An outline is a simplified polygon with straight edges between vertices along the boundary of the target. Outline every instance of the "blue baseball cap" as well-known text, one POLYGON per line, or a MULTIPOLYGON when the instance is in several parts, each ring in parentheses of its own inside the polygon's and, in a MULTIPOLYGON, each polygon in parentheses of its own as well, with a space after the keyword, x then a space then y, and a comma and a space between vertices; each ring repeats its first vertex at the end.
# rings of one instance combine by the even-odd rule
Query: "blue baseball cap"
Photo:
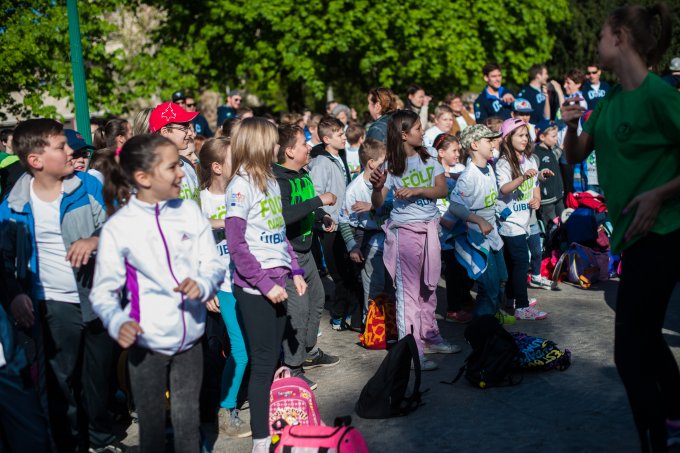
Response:
POLYGON ((536 125, 535 128, 536 138, 536 142, 540 142, 540 134, 544 133, 546 130, 554 127, 558 127, 557 123, 554 121, 545 119, 541 119, 536 125))
POLYGON ((66 137, 68 146, 75 151, 78 151, 82 149, 90 149, 95 150, 95 147, 91 145, 86 143, 81 134, 77 131, 70 129, 64 129, 64 133, 66 137))
POLYGON ((512 106, 514 111, 518 113, 530 113, 534 111, 530 102, 527 100, 523 98, 518 98, 513 102, 512 106))

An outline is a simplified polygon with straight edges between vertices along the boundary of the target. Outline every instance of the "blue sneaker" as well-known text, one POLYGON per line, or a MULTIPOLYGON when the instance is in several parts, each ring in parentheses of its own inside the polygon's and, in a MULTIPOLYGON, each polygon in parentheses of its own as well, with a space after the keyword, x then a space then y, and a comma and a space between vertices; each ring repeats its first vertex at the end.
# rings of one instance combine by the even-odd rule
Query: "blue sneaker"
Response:
POLYGON ((330 322, 332 330, 340 331, 344 330, 343 319, 341 318, 331 318, 330 322))

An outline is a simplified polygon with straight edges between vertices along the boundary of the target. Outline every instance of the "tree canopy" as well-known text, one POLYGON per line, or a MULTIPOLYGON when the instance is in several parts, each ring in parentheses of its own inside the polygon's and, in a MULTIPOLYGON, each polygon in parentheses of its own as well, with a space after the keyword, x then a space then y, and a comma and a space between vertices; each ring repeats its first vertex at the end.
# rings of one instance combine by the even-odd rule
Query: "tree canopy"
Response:
MULTIPOLYGON (((120 115, 140 107, 139 99, 168 99, 173 91, 212 89, 223 93, 227 86, 255 93, 268 108, 274 111, 321 105, 328 87, 332 87, 337 99, 363 106, 366 91, 373 86, 387 86, 402 94, 408 84, 417 83, 439 98, 449 92, 482 88, 481 66, 490 61, 501 63, 507 83, 516 86, 526 82, 526 71, 532 64, 549 61, 559 69, 583 65, 592 58, 598 28, 608 11, 617 4, 616 0, 586 0, 587 6, 576 0, 499 0, 495 2, 428 0, 387 0, 380 2, 365 0, 324 0, 301 4, 293 0, 197 0, 190 2, 168 2, 157 0, 102 0, 79 3, 90 110, 120 115)), ((48 93, 56 97, 72 96, 66 8, 64 1, 40 0, 29 2, 1 2, 0 15, 0 104, 19 114, 51 115, 55 112, 42 106, 41 94, 48 93), (17 91, 26 95, 20 104, 9 94, 17 91)))

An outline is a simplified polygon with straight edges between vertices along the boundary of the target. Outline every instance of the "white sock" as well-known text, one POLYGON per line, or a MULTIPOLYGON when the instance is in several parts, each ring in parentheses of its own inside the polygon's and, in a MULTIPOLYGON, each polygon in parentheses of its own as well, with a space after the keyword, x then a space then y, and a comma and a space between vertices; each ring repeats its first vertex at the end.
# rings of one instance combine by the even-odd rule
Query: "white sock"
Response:
POLYGON ((267 437, 265 438, 261 438, 257 439, 253 438, 253 444, 252 453, 268 453, 271 442, 271 437, 267 437))

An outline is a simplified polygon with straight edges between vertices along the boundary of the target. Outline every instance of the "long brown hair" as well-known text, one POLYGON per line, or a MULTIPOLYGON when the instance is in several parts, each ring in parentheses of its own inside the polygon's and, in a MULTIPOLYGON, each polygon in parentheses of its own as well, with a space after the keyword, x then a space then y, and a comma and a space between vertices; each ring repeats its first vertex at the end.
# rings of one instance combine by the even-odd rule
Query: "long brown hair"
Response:
POLYGON ((392 91, 386 88, 381 87, 376 89, 371 89, 368 94, 369 94, 370 102, 374 104, 378 103, 381 107, 381 116, 389 113, 397 109, 396 98, 392 91))
MULTIPOLYGON (((402 176, 406 168, 406 163, 407 157, 402 137, 402 133, 408 133, 414 126, 420 120, 418 114, 410 110, 398 110, 390 116, 388 123, 387 138, 387 151, 386 158, 388 162, 388 168, 391 173, 396 176, 402 176)), ((419 146, 415 148, 424 164, 430 156, 424 146, 419 146)))
POLYGON ((102 193, 106 208, 107 216, 111 216, 115 211, 125 205, 130 198, 131 186, 127 177, 115 159, 115 150, 107 148, 103 148, 94 152, 90 162, 90 168, 99 171, 104 177, 104 181, 102 193))
MULTIPOLYGON (((500 141, 500 155, 499 159, 505 159, 510 165, 512 179, 515 179, 522 175, 519 159, 517 158, 517 154, 512 146, 512 140, 513 136, 524 128, 529 132, 527 125, 516 128, 500 141)), ((521 151, 525 158, 531 158, 533 151, 533 145, 530 140, 529 140, 525 149, 521 151)))
POLYGON ((664 1, 651 6, 629 5, 618 8, 609 15, 606 23, 610 26, 613 33, 618 34, 625 28, 632 38, 631 45, 634 49, 643 59, 648 66, 656 66, 671 42, 671 17, 668 6, 664 1), (659 20, 658 25, 654 19, 658 16, 659 20))
POLYGON ((225 160, 228 154, 231 143, 230 139, 221 137, 207 139, 201 149, 198 171, 198 175, 200 180, 200 189, 206 189, 212 184, 212 164, 216 162, 222 164, 225 160))
POLYGON ((278 134, 276 126, 266 119, 257 117, 243 119, 232 131, 232 169, 230 179, 237 174, 244 177, 250 177, 261 192, 266 193, 268 182, 275 179, 272 169, 275 148, 278 142, 278 134))

